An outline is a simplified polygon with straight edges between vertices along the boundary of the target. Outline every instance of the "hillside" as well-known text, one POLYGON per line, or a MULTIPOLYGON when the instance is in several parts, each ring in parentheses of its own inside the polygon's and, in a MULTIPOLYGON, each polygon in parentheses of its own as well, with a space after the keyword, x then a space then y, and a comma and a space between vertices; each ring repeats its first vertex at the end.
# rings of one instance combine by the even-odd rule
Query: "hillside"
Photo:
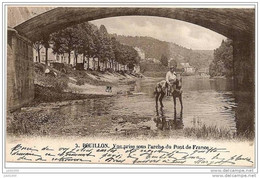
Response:
POLYGON ((208 55, 213 57, 214 53, 214 50, 194 50, 192 51, 197 52, 203 54, 208 55))
POLYGON ((180 46, 177 44, 159 40, 151 37, 139 37, 125 36, 113 34, 114 37, 120 42, 127 45, 140 48, 145 52, 146 58, 153 58, 160 59, 162 55, 163 54, 167 56, 168 58, 172 58, 174 59, 179 63, 183 62, 187 62, 198 69, 203 68, 208 68, 210 63, 213 59, 213 50, 194 50, 190 49, 180 46))

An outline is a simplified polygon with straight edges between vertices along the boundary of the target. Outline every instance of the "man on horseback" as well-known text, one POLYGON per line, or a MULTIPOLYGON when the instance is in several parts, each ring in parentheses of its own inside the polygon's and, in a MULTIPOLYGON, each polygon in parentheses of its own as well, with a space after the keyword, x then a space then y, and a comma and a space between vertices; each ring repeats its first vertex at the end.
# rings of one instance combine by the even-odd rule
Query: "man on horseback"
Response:
POLYGON ((158 109, 158 102, 159 100, 160 104, 162 108, 163 106, 162 100, 165 95, 169 93, 172 94, 174 103, 174 109, 176 109, 176 99, 178 96, 181 106, 181 108, 183 108, 182 101, 182 88, 181 90, 182 84, 182 80, 180 74, 175 73, 176 67, 171 65, 169 73, 168 71, 166 75, 166 80, 163 80, 157 83, 154 90, 156 105, 156 109, 158 109))
POLYGON ((176 84, 176 79, 177 75, 175 71, 175 66, 170 66, 170 71, 168 71, 166 75, 166 79, 167 87, 170 88, 170 92, 172 93, 172 92, 176 87, 175 82, 176 84))
POLYGON ((171 65, 170 67, 170 71, 167 72, 166 77, 166 82, 168 90, 172 95, 173 97, 174 104, 174 108, 176 108, 176 98, 178 97, 180 101, 181 107, 182 108, 183 108, 182 101, 182 88, 181 90, 182 84, 182 79, 179 73, 178 75, 175 70, 176 70, 176 64, 175 66, 171 65))

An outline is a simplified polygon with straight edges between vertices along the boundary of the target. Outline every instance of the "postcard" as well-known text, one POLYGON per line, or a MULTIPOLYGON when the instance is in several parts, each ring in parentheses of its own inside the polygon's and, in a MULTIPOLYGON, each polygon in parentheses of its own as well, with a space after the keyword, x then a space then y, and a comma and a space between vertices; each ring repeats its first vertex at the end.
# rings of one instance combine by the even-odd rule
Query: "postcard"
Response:
POLYGON ((170 167, 175 166, 184 168, 197 167, 223 169, 248 169, 247 175, 255 176, 256 162, 256 93, 256 30, 256 7, 254 3, 239 5, 234 3, 217 5, 161 4, 134 5, 126 4, 116 5, 70 4, 7 4, 5 6, 6 15, 5 42, 5 97, 4 140, 5 170, 12 169, 12 165, 16 165, 16 169, 23 170, 18 165, 39 167, 44 163, 51 166, 60 164, 65 168, 69 165, 82 165, 123 166, 132 167, 137 166, 170 167))

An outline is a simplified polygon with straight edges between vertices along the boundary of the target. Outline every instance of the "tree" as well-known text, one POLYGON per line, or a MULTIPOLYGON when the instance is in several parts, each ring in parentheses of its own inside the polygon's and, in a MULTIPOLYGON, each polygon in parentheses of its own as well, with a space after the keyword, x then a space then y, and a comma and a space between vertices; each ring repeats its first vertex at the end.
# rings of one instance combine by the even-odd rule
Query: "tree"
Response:
POLYGON ((33 43, 33 48, 37 51, 38 61, 38 62, 42 62, 40 60, 40 51, 42 48, 43 47, 41 41, 37 41, 33 43))
POLYGON ((78 31, 77 26, 71 26, 52 34, 52 40, 54 44, 53 47, 53 52, 59 54, 68 53, 68 62, 70 65, 71 61, 71 53, 74 49, 75 51, 77 56, 78 52, 78 49, 81 38, 78 36, 78 31))
POLYGON ((116 68, 118 71, 118 65, 121 61, 122 55, 122 50, 121 52, 122 46, 114 37, 111 39, 112 43, 112 48, 114 55, 114 60, 117 64, 116 68))
POLYGON ((95 55, 94 53, 93 57, 97 57, 98 59, 98 70, 100 70, 100 59, 103 55, 104 49, 104 42, 102 37, 100 33, 98 28, 94 25, 92 25, 93 31, 93 40, 95 48, 95 55))
POLYGON ((101 25, 100 28, 100 33, 101 41, 103 46, 103 50, 100 54, 101 61, 105 63, 109 62, 111 68, 111 64, 114 57, 114 54, 112 46, 112 41, 109 35, 105 26, 103 25, 101 25))
POLYGON ((48 50, 50 46, 50 35, 48 34, 46 35, 45 33, 43 36, 42 34, 42 38, 41 42, 42 44, 45 48, 45 64, 48 65, 48 50))
POLYGON ((224 76, 229 77, 233 76, 233 51, 232 40, 228 39, 224 40, 223 40, 219 48, 215 49, 214 52, 214 58, 210 66, 209 70, 210 74, 211 77, 216 76, 224 76))
POLYGON ((94 56, 94 55, 96 51, 94 41, 94 30, 92 26, 87 22, 85 23, 79 24, 79 29, 82 29, 79 31, 79 35, 81 39, 79 47, 79 53, 82 54, 83 54, 83 62, 85 65, 85 58, 87 57, 88 62, 87 63, 87 69, 89 69, 89 58, 94 56))
MULTIPOLYGON (((170 66, 173 66, 177 68, 177 61, 173 59, 172 59, 169 61, 169 67, 170 66)), ((168 65, 166 66, 164 67, 167 67, 168 65)))
POLYGON ((162 65, 167 67, 168 65, 168 60, 167 55, 166 57, 163 53, 160 60, 160 61, 162 65))
POLYGON ((109 64, 109 68, 113 67, 115 62, 119 64, 127 65, 129 68, 133 68, 134 65, 140 61, 139 56, 137 52, 133 47, 121 44, 112 37, 108 33, 104 25, 101 25, 99 29, 94 25, 87 22, 72 26, 54 33, 51 36, 53 44, 53 52, 57 54, 61 54, 68 53, 69 57, 69 64, 70 62, 70 55, 73 50, 75 57, 77 63, 78 54, 83 54, 83 63, 85 63, 85 59, 87 56, 88 62, 87 68, 89 68, 89 57, 98 58, 98 70, 100 70, 100 62, 104 62, 105 64, 109 64))
POLYGON ((126 60, 127 59, 126 63, 129 68, 132 69, 134 68, 135 64, 139 63, 140 62, 140 58, 137 52, 134 48, 130 46, 126 46, 127 48, 127 56, 126 60))

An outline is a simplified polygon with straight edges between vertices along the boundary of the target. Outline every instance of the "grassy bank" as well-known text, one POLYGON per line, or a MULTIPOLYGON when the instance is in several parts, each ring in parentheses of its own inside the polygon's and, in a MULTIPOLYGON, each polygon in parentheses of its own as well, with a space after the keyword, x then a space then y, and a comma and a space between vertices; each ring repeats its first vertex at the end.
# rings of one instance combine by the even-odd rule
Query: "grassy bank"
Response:
POLYGON ((46 102, 66 101, 69 100, 76 100, 83 99, 94 98, 107 97, 104 95, 88 94, 84 94, 69 92, 62 92, 51 87, 44 87, 37 85, 35 85, 35 97, 34 101, 35 103, 46 102))
POLYGON ((166 72, 168 71, 158 72, 146 71, 148 72, 144 72, 144 76, 148 77, 159 78, 164 78, 166 76, 166 72))
POLYGON ((238 134, 237 133, 233 133, 229 130, 231 129, 222 129, 218 128, 215 126, 206 126, 205 124, 201 127, 184 128, 183 132, 185 137, 189 137, 199 139, 224 139, 233 140, 231 139, 238 140, 243 140, 247 139, 252 140, 254 139, 254 132, 246 132, 238 134))
POLYGON ((136 77, 122 73, 112 72, 85 71, 74 70, 71 66, 66 66, 66 73, 61 72, 53 68, 48 66, 50 72, 46 74, 45 71, 47 67, 43 64, 39 63, 35 63, 35 82, 35 98, 33 102, 28 105, 32 105, 43 102, 50 102, 70 100, 74 100, 92 98, 111 96, 112 93, 106 93, 106 86, 112 86, 114 90, 119 83, 132 81, 136 79, 136 77))

